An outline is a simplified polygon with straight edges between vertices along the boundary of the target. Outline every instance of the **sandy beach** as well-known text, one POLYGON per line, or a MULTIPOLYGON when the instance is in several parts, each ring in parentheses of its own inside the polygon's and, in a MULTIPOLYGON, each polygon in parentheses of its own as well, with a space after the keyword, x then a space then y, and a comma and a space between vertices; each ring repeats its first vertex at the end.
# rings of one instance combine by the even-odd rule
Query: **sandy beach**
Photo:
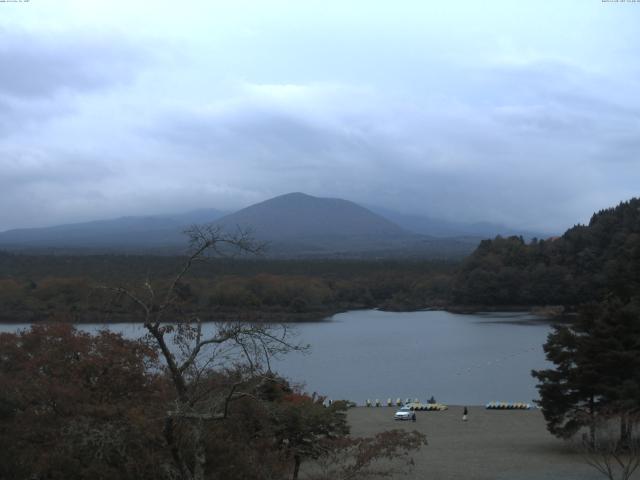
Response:
MULTIPOLYGON (((393 415, 396 409, 392 407, 351 408, 348 415, 353 435, 368 435, 395 428, 411 430, 415 429, 427 435, 428 445, 413 456, 416 465, 412 474, 404 478, 412 479, 491 480, 594 480, 606 478, 586 464, 581 456, 565 442, 557 439, 547 432, 542 414, 539 410, 487 410, 483 407, 469 407, 468 422, 462 422, 462 407, 454 406, 443 412, 417 412, 416 423, 395 421, 393 415)), ((640 478, 640 474, 636 472, 634 478, 640 478)))

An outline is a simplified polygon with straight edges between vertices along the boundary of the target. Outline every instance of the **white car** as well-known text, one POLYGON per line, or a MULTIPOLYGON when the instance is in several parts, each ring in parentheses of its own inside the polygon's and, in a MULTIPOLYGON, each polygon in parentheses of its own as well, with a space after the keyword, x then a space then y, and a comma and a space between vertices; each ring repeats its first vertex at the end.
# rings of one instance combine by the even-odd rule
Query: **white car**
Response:
POLYGON ((401 408, 395 413, 394 418, 396 420, 412 420, 415 414, 415 412, 411 410, 412 409, 408 406, 404 406, 401 408))

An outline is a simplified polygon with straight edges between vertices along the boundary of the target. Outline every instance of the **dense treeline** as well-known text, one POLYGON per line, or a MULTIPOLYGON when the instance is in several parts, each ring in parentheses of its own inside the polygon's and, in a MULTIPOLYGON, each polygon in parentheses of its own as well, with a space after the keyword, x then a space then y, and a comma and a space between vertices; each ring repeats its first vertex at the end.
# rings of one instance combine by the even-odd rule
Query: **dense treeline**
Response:
POLYGON ((608 294, 614 294, 622 299, 628 299, 640 288, 640 199, 632 199, 615 207, 600 211, 593 215, 588 225, 579 225, 569 229, 562 237, 545 240, 534 240, 527 244, 521 237, 498 238, 483 241, 474 253, 464 261, 453 285, 452 298, 454 303, 484 305, 537 305, 550 304, 575 306, 587 302, 601 299, 608 294))
MULTIPOLYGON (((181 285, 182 307, 206 319, 231 318, 240 312, 255 319, 300 321, 318 319, 339 311, 360 308, 415 309, 433 305, 442 305, 447 301, 455 264, 435 261, 393 261, 315 260, 212 259, 195 265, 189 279, 181 285)), ((79 322, 127 321, 132 319, 130 305, 121 302, 111 303, 112 297, 98 287, 108 284, 141 285, 147 279, 159 286, 167 282, 185 258, 178 257, 106 255, 96 256, 39 256, 19 255, 0 253, 0 322, 22 321, 65 320, 79 322)))
MULTIPOLYGON (((189 281, 182 285, 183 307, 207 319, 230 318, 239 312, 263 320, 273 319, 294 321, 315 320, 342 310, 365 308, 404 310, 462 305, 484 307, 547 305, 575 306, 603 298, 608 292, 627 300, 640 287, 640 199, 634 199, 594 214, 588 225, 572 227, 562 237, 525 242, 522 237, 497 238, 481 242, 476 251, 461 263, 421 260, 279 260, 255 258, 231 259, 214 259, 195 265, 189 281)), ((122 255, 25 255, 0 252, 0 321, 70 320, 77 322, 129 321, 127 306, 105 307, 110 300, 97 286, 113 283, 139 285, 146 278, 158 284, 166 283, 185 257, 122 255)))

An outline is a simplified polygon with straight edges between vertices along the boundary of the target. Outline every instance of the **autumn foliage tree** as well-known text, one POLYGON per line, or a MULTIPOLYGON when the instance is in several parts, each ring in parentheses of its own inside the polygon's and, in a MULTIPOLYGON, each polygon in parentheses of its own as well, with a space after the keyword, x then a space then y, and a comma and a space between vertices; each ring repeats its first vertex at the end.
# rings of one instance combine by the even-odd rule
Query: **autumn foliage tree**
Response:
POLYGON ((425 435, 417 431, 407 431, 395 429, 378 433, 370 437, 351 437, 345 436, 324 442, 326 450, 324 454, 316 459, 315 469, 306 477, 310 480, 365 480, 373 478, 398 478, 409 473, 415 464, 411 454, 428 444, 425 435))
POLYGON ((161 474, 166 462, 162 462, 162 436, 155 420, 166 397, 164 380, 151 368, 156 362, 156 353, 140 342, 123 339, 120 335, 103 330, 94 336, 79 331, 69 324, 37 325, 18 334, 0 333, 0 466, 0 479, 32 478, 71 479, 143 478, 161 474))
POLYGON ((413 466, 411 454, 427 444, 426 437, 417 431, 392 430, 383 432, 371 437, 356 437, 349 435, 350 429, 347 420, 348 403, 344 401, 335 401, 326 406, 324 397, 314 394, 310 395, 290 386, 285 380, 279 379, 273 386, 269 404, 264 414, 269 423, 266 428, 275 441, 274 447, 283 454, 283 459, 289 464, 292 480, 303 478, 317 480, 350 480, 380 477, 394 478, 410 471, 413 466))
POLYGON ((343 401, 337 401, 328 406, 323 405, 324 398, 296 392, 292 392, 283 396, 274 406, 271 410, 274 434, 280 447, 293 462, 293 470, 292 479, 297 480, 302 462, 308 459, 317 459, 327 453, 327 443, 336 439, 345 437, 349 432, 346 416, 347 404, 343 401))
POLYGON ((228 235, 213 227, 195 227, 190 231, 191 251, 184 259, 184 263, 170 282, 160 283, 146 279, 134 286, 102 286, 98 289, 111 295, 139 321, 146 334, 134 342, 106 330, 90 336, 66 324, 38 325, 27 332, 0 335, 0 462, 0 479, 146 479, 193 480, 216 479, 233 480, 297 478, 303 460, 319 460, 340 455, 346 462, 334 478, 355 478, 377 459, 404 454, 423 445, 424 436, 399 432, 375 439, 348 439, 344 404, 337 402, 330 407, 294 389, 271 371, 271 358, 303 347, 293 343, 289 327, 242 320, 206 323, 188 307, 192 293, 185 280, 194 265, 213 254, 254 253, 257 247, 244 234, 228 235))

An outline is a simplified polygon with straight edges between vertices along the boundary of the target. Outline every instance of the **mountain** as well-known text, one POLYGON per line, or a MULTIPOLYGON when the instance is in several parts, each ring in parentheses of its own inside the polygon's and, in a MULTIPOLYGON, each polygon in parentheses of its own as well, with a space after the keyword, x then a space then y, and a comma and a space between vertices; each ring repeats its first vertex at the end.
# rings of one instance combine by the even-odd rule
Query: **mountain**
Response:
POLYGON ((219 219, 216 223, 228 228, 239 227, 251 227, 256 237, 266 240, 275 240, 304 239, 335 236, 342 237, 361 236, 384 237, 389 238, 409 234, 392 222, 350 201, 334 198, 321 198, 299 193, 289 193, 248 207, 219 219))
POLYGON ((478 241, 485 238, 493 238, 498 235, 505 236, 522 236, 527 240, 534 238, 546 238, 552 235, 549 233, 535 232, 523 229, 519 229, 510 227, 500 224, 488 222, 476 222, 470 223, 450 221, 426 216, 405 214, 380 207, 375 206, 371 206, 370 209, 374 212, 390 220, 404 229, 415 233, 437 237, 477 237, 478 241))
POLYGON ((256 240, 267 243, 267 254, 274 257, 365 258, 392 257, 431 257, 444 258, 461 257, 471 252, 479 242, 480 238, 439 238, 415 233, 403 228, 392 221, 359 205, 343 199, 315 197, 301 193, 290 193, 273 198, 227 215, 215 210, 202 210, 179 215, 128 217, 44 228, 22 229, 0 233, 0 248, 11 250, 68 253, 91 253, 114 252, 174 254, 184 250, 188 239, 181 232, 191 224, 213 223, 222 227, 226 231, 249 230, 256 240))
POLYGON ((283 195, 251 206, 222 218, 215 222, 226 230, 249 229, 257 240, 268 241, 268 252, 274 256, 299 257, 387 257, 391 256, 457 257, 470 253, 480 239, 442 239, 417 234, 402 228, 390 220, 359 205, 343 199, 315 197, 298 192, 283 195))
POLYGON ((0 248, 21 249, 80 249, 101 250, 108 249, 141 251, 139 250, 172 247, 182 247, 187 242, 182 230, 193 224, 210 223, 223 216, 223 212, 211 209, 202 209, 174 215, 134 216, 41 228, 16 229, 0 233, 0 248))
POLYGON ((412 234, 404 230, 390 221, 352 202, 343 199, 315 197, 301 193, 288 193, 248 207, 220 219, 215 222, 229 232, 237 229, 248 230, 258 241, 267 241, 269 254, 280 256, 336 255, 340 253, 374 251, 400 248, 412 234))

